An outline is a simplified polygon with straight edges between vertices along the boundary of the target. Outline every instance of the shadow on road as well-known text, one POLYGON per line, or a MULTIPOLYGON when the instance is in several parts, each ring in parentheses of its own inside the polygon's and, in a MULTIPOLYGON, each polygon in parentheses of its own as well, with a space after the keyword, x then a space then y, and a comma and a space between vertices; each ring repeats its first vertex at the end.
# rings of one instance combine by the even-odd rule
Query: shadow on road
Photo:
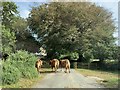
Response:
POLYGON ((44 74, 45 73, 54 73, 54 71, 43 71, 39 72, 44 74))

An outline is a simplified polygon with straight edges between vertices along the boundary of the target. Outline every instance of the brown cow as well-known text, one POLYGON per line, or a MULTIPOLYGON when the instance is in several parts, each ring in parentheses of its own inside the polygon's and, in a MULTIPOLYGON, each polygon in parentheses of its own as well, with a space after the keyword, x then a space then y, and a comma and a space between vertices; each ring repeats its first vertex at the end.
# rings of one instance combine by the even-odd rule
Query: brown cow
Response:
POLYGON ((67 59, 62 59, 64 60, 60 60, 60 64, 61 68, 65 68, 67 70, 65 72, 67 73, 68 70, 70 74, 70 61, 67 59))
POLYGON ((54 68, 56 73, 57 71, 57 70, 59 67, 59 60, 55 59, 51 60, 50 60, 49 64, 50 64, 53 72, 54 68))
POLYGON ((43 61, 39 59, 38 59, 35 64, 35 68, 36 67, 38 72, 40 72, 41 67, 43 63, 43 61))

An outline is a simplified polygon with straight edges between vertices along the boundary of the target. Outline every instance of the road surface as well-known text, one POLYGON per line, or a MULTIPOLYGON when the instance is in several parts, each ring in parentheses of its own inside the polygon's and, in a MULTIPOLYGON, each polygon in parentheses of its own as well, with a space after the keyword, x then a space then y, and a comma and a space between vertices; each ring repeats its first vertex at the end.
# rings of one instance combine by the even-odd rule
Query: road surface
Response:
POLYGON ((103 86, 98 84, 96 81, 96 79, 88 77, 86 77, 79 73, 73 69, 71 69, 71 73, 65 73, 64 71, 60 71, 60 69, 57 73, 51 72, 53 73, 49 73, 41 80, 35 85, 31 88, 104 88, 103 86))

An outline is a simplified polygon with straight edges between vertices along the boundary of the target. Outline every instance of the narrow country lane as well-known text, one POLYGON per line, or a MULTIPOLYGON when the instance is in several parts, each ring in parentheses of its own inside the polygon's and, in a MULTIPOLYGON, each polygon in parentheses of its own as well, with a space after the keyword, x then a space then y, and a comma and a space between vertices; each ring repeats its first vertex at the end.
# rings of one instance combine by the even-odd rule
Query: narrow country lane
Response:
POLYGON ((98 84, 95 79, 86 77, 82 75, 73 69, 71 69, 71 73, 64 73, 64 71, 57 70, 59 71, 56 73, 48 73, 42 80, 37 83, 37 85, 35 85, 31 88, 104 88, 104 87, 98 84))

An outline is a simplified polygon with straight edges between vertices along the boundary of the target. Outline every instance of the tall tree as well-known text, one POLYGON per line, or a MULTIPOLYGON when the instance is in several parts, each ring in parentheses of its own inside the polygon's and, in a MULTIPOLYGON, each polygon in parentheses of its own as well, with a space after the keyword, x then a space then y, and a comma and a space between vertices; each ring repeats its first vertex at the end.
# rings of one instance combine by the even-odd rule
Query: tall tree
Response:
POLYGON ((14 22, 12 26, 12 30, 15 34, 16 38, 16 49, 18 50, 23 49, 21 50, 26 50, 30 52, 38 52, 39 50, 39 45, 35 38, 34 39, 34 34, 32 33, 31 32, 29 28, 28 27, 27 20, 19 16, 17 16, 16 18, 15 16, 14 22))
POLYGON ((2 9, 0 13, 2 14, 0 14, 1 18, 1 21, 2 19, 1 24, 3 25, 0 26, 1 28, 1 34, 2 34, 1 38, 2 42, 1 40, 2 44, 2 48, 1 49, 3 50, 1 50, 4 54, 5 52, 8 53, 13 52, 15 49, 15 45, 16 39, 15 34, 12 30, 13 26, 12 26, 14 22, 14 18, 16 17, 18 13, 16 4, 13 2, 2 2, 1 5, 2 3, 2 8, 0 9, 2 9))
POLYGON ((2 14, 1 18, 2 16, 2 25, 6 26, 4 27, 7 28, 12 29, 12 25, 14 21, 15 15, 16 17, 18 13, 17 9, 17 5, 13 2, 2 2, 2 9, 1 14, 2 12, 1 16, 2 14))
POLYGON ((17 37, 21 38, 26 39, 26 37, 30 35, 30 34, 27 27, 28 25, 27 24, 27 20, 19 16, 18 16, 14 18, 14 21, 12 26, 13 32, 15 32, 16 37, 17 37))
MULTIPOLYGON (((112 19, 112 13, 101 7, 91 3, 85 2, 75 3, 60 3, 52 2, 52 3, 40 5, 39 7, 33 7, 29 16, 28 21, 30 29, 36 34, 37 34, 39 39, 40 39, 42 44, 45 46, 49 57, 53 56, 54 57, 57 55, 64 54, 68 52, 71 53, 77 52, 85 57, 87 57, 91 58, 94 56, 93 51, 96 47, 94 46, 98 44, 98 43, 102 44, 103 48, 104 50, 104 48, 108 48, 109 45, 113 45, 112 44, 114 40, 113 35, 112 35, 115 30, 115 27, 114 22, 112 19)), ((105 49, 104 51, 106 54, 106 50, 108 49, 105 49)), ((98 48, 100 49, 96 51, 98 51, 102 48, 98 48)), ((100 57, 95 57, 98 58, 100 57)))
POLYGON ((0 48, 1 50, 0 51, 2 51, 4 53, 9 53, 14 52, 15 48, 15 45, 14 47, 16 40, 15 33, 10 31, 10 29, 6 29, 5 26, 1 25, 0 28, 1 26, 1 31, 2 37, 1 35, 2 43, 2 48, 0 48))

